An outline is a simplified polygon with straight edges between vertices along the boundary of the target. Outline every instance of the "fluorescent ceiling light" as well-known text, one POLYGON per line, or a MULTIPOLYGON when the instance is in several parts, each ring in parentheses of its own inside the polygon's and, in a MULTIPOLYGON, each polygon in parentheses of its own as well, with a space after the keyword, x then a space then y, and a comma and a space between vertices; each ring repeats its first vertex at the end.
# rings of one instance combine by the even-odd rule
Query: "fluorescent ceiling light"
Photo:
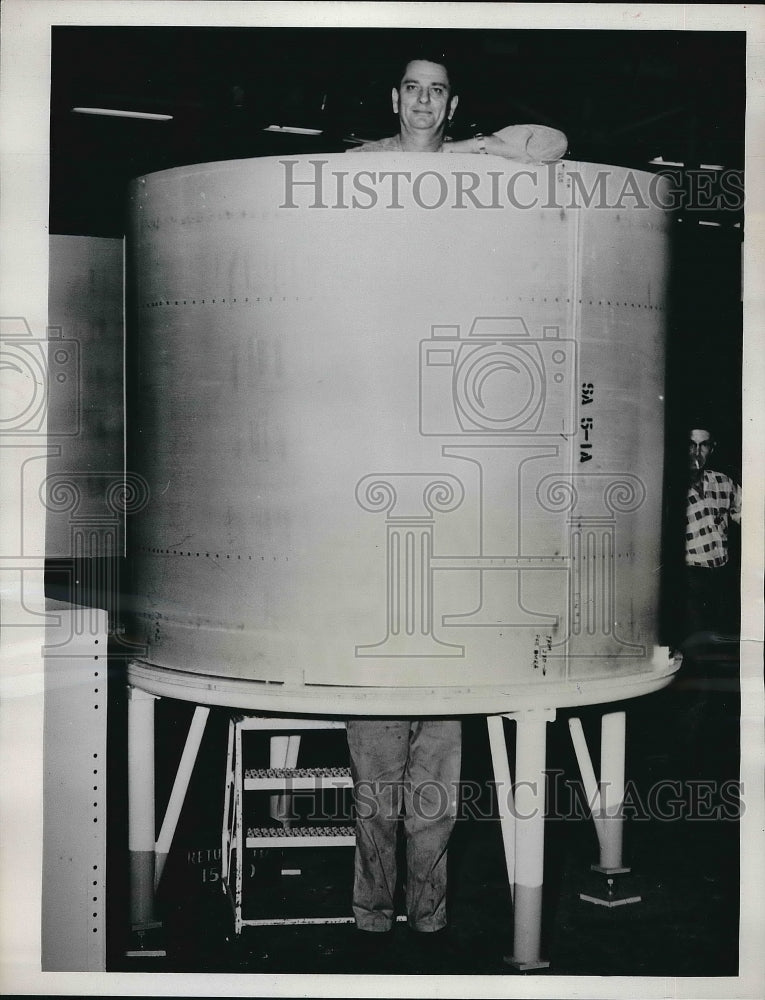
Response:
POLYGON ((305 135, 320 135, 324 131, 321 129, 316 129, 292 126, 269 125, 269 126, 263 129, 264 131, 281 132, 305 135))
POLYGON ((173 115, 155 113, 102 108, 88 107, 73 107, 72 111, 77 113, 95 115, 116 117, 131 118, 158 121, 168 121, 173 120, 173 115))
POLYGON ((648 161, 651 164, 659 164, 671 166, 684 167, 685 165, 684 163, 675 161, 664 160, 662 156, 658 156, 648 161))

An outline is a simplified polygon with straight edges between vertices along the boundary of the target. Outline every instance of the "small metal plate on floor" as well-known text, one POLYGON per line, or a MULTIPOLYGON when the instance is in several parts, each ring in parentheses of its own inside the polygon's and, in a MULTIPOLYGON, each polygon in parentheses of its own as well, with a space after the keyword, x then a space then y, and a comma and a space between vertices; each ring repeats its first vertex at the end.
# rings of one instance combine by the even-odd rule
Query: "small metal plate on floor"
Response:
POLYGON ((579 893, 580 900, 608 908, 612 908, 642 902, 642 896, 637 890, 633 880, 629 875, 629 868, 618 873, 612 870, 604 871, 593 866, 592 873, 587 880, 585 890, 579 893))
POLYGON ((619 897, 614 896, 599 897, 583 893, 579 893, 579 898, 584 901, 611 908, 624 905, 642 902, 642 897, 639 895, 619 897))
POLYGON ((530 962, 520 961, 511 956, 504 956, 503 961, 507 964, 512 966, 518 970, 523 972, 540 970, 549 968, 551 962, 542 960, 530 962))
POLYGON ((163 926, 160 921, 149 925, 143 930, 133 932, 133 946, 124 951, 125 956, 131 958, 163 958, 167 956, 167 952, 163 945, 163 926))

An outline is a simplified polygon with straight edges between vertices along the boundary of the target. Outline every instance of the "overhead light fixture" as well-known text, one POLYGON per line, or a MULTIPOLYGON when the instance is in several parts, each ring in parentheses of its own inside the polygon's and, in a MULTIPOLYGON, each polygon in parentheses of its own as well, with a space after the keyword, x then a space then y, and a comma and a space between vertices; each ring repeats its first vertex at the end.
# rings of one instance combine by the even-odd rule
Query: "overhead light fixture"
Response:
POLYGON ((262 127, 262 131, 307 136, 318 136, 323 134, 324 130, 323 126, 326 122, 325 115, 327 104, 327 93, 322 95, 320 104, 300 93, 291 93, 286 100, 267 113, 274 115, 272 120, 293 121, 303 121, 306 125, 272 124, 262 127))
POLYGON ((72 112, 83 114, 114 117, 129 118, 164 122, 173 120, 173 115, 125 110, 89 107, 73 107, 72 112))
POLYGON ((303 135, 321 135, 324 131, 321 129, 316 129, 293 126, 289 126, 269 125, 263 129, 264 131, 289 133, 303 135))
POLYGON ((651 164, 657 164, 669 166, 684 167, 685 165, 684 163, 676 161, 665 160, 662 156, 658 156, 648 161, 650 165, 651 164))

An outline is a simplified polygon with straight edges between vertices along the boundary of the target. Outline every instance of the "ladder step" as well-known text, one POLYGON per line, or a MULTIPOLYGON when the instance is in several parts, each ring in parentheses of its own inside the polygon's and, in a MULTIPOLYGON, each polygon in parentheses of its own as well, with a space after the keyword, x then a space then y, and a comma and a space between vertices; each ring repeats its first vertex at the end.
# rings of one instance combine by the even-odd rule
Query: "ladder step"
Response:
POLYGON ((247 769, 244 774, 244 790, 312 790, 322 788, 352 788, 353 781, 349 767, 334 767, 318 768, 275 768, 247 769))
POLYGON ((355 827, 351 825, 333 826, 326 825, 322 826, 285 828, 281 827, 248 828, 245 843, 246 848, 267 847, 277 847, 281 848, 304 847, 354 846, 355 842, 355 827))

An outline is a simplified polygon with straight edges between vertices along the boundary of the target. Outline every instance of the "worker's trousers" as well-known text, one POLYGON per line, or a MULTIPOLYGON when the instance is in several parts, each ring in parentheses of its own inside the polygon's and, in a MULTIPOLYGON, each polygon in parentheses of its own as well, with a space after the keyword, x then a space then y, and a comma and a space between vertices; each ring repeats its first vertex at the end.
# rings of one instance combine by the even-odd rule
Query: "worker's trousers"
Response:
POLYGON ((346 722, 353 777, 356 812, 356 841, 353 910, 358 928, 369 931, 390 930, 394 920, 394 898, 397 876, 397 833, 402 806, 406 848, 406 909, 409 926, 418 931, 437 931, 446 924, 447 844, 456 820, 461 760, 461 723, 457 720, 395 720, 357 719, 346 722))

